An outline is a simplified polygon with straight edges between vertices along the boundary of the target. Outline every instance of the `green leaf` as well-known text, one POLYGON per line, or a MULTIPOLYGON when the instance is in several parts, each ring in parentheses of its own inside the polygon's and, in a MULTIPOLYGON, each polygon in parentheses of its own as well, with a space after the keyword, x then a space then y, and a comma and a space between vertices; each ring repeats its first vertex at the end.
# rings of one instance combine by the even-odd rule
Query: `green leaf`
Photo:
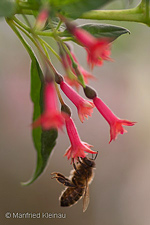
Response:
MULTIPOLYGON (((128 29, 118 26, 111 25, 107 24, 99 24, 90 23, 86 24, 79 26, 78 27, 83 29, 87 31, 95 37, 98 38, 102 38, 104 37, 111 38, 112 41, 119 37, 120 36, 127 33, 131 33, 130 32, 128 29)), ((76 41, 75 40, 70 33, 66 30, 60 34, 60 36, 65 37, 70 37, 72 41, 76 41)))
POLYGON ((94 23, 90 24, 91 23, 79 26, 80 28, 84 29, 90 33, 97 38, 106 37, 110 38, 114 40, 120 36, 124 34, 129 33, 130 35, 130 31, 128 29, 118 26, 106 24, 92 24, 94 23))
MULTIPOLYGON (((32 133, 34 145, 37 151, 37 163, 35 172, 32 179, 24 185, 28 185, 30 184, 39 177, 40 174, 42 173, 46 166, 50 155, 56 143, 57 134, 57 130, 52 129, 52 130, 45 131, 43 130, 39 127, 40 128, 33 129, 32 133)), ((44 84, 43 75, 39 65, 36 59, 37 58, 32 58, 31 69, 31 93, 30 93, 33 104, 34 104, 33 121, 39 117, 43 111, 43 96, 44 84)))
POLYGON ((66 16, 72 18, 77 18, 82 14, 88 11, 100 8, 111 1, 113 0, 49 0, 50 5, 54 8, 55 8, 55 10, 60 12, 66 16))
POLYGON ((13 14, 15 10, 15 3, 13 1, 7 0, 0 0, 0 17, 11 17, 13 14))
MULTIPOLYGON (((57 130, 53 129, 46 131, 42 130, 40 127, 32 130, 32 135, 35 148, 37 152, 37 158, 36 169, 32 179, 25 183, 22 184, 24 185, 28 185, 34 182, 41 174, 44 170, 47 164, 50 155, 56 143, 57 134, 57 130)), ((38 62, 34 54, 31 54, 32 63, 31 64, 31 93, 30 93, 33 104, 34 104, 33 121, 39 117, 43 111, 43 98, 44 82, 43 75, 38 62)))
MULTIPOLYGON (((39 177, 45 168, 47 164, 50 155, 56 143, 57 134, 57 130, 52 129, 47 131, 42 130, 39 126, 39 128, 33 129, 32 133, 34 145, 36 149, 37 153, 37 160, 36 169, 34 174, 31 180, 26 183, 23 183, 23 185, 28 185, 32 183, 39 177)), ((34 104, 33 121, 39 117, 43 111, 43 96, 44 84, 43 75, 38 62, 36 58, 32 56, 31 71, 31 93, 30 93, 33 104, 34 104)))

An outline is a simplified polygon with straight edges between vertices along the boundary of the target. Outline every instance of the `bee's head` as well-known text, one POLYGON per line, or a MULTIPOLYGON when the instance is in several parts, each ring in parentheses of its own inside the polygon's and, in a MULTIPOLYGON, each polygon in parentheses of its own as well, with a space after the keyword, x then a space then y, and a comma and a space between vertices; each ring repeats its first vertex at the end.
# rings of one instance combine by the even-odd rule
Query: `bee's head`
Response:
POLYGON ((95 164, 94 159, 90 159, 86 157, 81 159, 83 160, 82 161, 89 167, 95 167, 95 164))

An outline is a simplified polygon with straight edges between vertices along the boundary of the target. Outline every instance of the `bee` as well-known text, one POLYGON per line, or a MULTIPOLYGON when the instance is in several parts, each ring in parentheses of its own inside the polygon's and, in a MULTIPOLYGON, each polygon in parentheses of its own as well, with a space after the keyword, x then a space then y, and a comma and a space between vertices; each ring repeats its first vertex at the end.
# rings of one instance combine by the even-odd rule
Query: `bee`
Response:
POLYGON ((89 203, 89 185, 92 181, 94 176, 94 172, 93 169, 95 168, 95 164, 94 160, 96 159, 98 153, 96 153, 96 155, 94 159, 86 158, 88 157, 82 158, 78 158, 79 161, 75 164, 73 161, 73 165, 74 169, 70 172, 70 174, 69 178, 65 177, 65 176, 58 172, 54 172, 50 174, 54 175, 51 179, 56 178, 57 181, 67 187, 65 189, 61 194, 59 199, 60 203, 60 206, 64 207, 68 207, 73 205, 76 204, 83 196, 83 212, 85 212, 88 207, 89 203))

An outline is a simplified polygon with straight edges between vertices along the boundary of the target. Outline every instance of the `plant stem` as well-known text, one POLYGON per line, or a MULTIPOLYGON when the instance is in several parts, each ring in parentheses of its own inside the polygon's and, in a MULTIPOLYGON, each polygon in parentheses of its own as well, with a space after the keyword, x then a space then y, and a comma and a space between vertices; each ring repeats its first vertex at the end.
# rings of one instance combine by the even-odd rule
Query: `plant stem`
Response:
POLYGON ((27 26, 14 16, 13 19, 15 22, 23 28, 30 33, 31 33, 30 30, 31 29, 27 26))
MULTIPOLYGON (((19 32, 16 28, 15 26, 17 26, 20 30, 26 34, 35 45, 37 47, 38 47, 36 42, 35 41, 23 28, 19 27, 19 25, 14 23, 15 22, 6 18, 6 21, 8 24, 12 29, 17 36, 20 40, 23 45, 27 51, 31 58, 31 59, 33 58, 32 51, 31 52, 30 47, 19 32)), ((55 85, 57 93, 59 100, 62 105, 65 104, 61 95, 57 84, 55 82, 55 85)), ((46 54, 47 56, 47 51, 46 54)), ((41 41, 40 39, 39 41, 41 41)), ((55 71, 56 73, 56 70, 55 71)))
POLYGON ((144 23, 148 25, 150 24, 150 19, 147 20, 144 14, 142 5, 141 4, 136 7, 136 8, 121 10, 93 10, 89 12, 85 13, 79 17, 82 19, 86 19, 99 20, 109 20, 122 21, 126 21, 135 22, 144 23))
POLYGON ((139 12, 138 14, 136 9, 127 9, 125 10, 93 10, 89 12, 83 14, 80 18, 85 19, 102 20, 111 20, 122 21, 126 21, 141 22, 142 18, 142 16, 139 12))
POLYGON ((34 40, 35 40, 35 44, 37 48, 41 54, 41 58, 43 61, 46 67, 47 65, 48 64, 53 72, 56 73, 56 71, 52 63, 51 62, 44 53, 42 48, 41 46, 41 42, 40 44, 38 38, 37 34, 35 34, 33 29, 32 26, 31 26, 29 21, 27 17, 25 17, 27 16, 23 14, 23 16, 25 20, 30 28, 30 30, 34 40))
POLYGON ((44 44, 42 39, 38 37, 37 38, 43 49, 45 53, 45 54, 49 61, 50 61, 50 57, 46 48, 44 44))
POLYGON ((60 27, 62 23, 62 21, 60 20, 56 28, 57 32, 60 27))
MULTIPOLYGON (((30 27, 26 26, 24 23, 19 20, 14 16, 13 19, 16 23, 22 27, 27 31, 30 33, 32 33, 30 27)), ((42 31, 34 30, 34 31, 36 35, 47 36, 53 37, 54 36, 52 32, 42 31)))
MULTIPOLYGON (((23 23, 15 17, 13 17, 14 22, 15 20, 15 25, 22 31, 26 34, 27 37, 31 39, 31 40, 36 46, 35 40, 29 35, 31 32, 30 28, 23 23)), ((60 56, 53 50, 55 49, 53 49, 49 46, 47 42, 46 43, 43 39, 42 40, 39 36, 38 39, 42 45, 42 43, 49 49, 50 49, 51 52, 57 57, 59 61, 61 61, 60 56)), ((43 44, 42 47, 44 48, 43 44)), ((36 34, 38 34, 37 31, 36 34)), ((47 53, 46 54, 48 57, 47 53)))
POLYGON ((13 20, 12 19, 11 24, 13 24, 23 32, 33 43, 37 48, 35 40, 28 34, 26 30, 24 30, 24 28, 17 24, 15 20, 13 20))
POLYGON ((6 18, 6 21, 8 24, 12 29, 17 36, 20 40, 27 51, 31 58, 32 58, 32 57, 29 45, 28 45, 24 39, 14 25, 12 20, 10 20, 6 18))
MULTIPOLYGON (((101 20, 106 20, 123 21, 134 22, 143 23, 149 26, 150 26, 149 9, 150 11, 149 0, 142 0, 140 4, 136 7, 131 9, 115 10, 92 10, 88 12, 84 13, 79 17, 82 19, 101 20), (146 8, 145 6, 146 4, 146 8)), ((21 5, 19 2, 19 5, 17 9, 16 10, 16 14, 20 14, 33 15, 33 11, 38 11, 38 7, 30 9, 30 5, 27 5, 26 7, 26 3, 22 3, 21 5)), ((48 35, 46 31, 44 35, 48 35)), ((58 26, 57 30, 59 28, 59 24, 58 26)))
POLYGON ((41 40, 45 46, 55 55, 60 62, 61 62, 61 58, 60 57, 54 50, 47 42, 40 38, 40 42, 41 40))

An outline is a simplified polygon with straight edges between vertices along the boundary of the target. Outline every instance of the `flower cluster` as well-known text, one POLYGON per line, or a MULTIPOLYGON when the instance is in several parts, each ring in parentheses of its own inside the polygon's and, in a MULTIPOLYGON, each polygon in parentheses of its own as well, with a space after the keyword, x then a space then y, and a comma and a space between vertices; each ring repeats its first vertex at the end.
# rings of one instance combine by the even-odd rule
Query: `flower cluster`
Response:
MULTIPOLYGON (((69 160, 71 157, 71 162, 74 162, 74 160, 78 160, 79 157, 83 158, 89 153, 94 154, 98 153, 90 149, 93 146, 81 140, 74 122, 71 116, 71 112, 66 104, 65 104, 61 98, 62 111, 59 111, 57 107, 57 92, 60 99, 60 92, 56 91, 55 85, 59 84, 60 88, 63 92, 77 108, 78 115, 81 122, 83 123, 84 119, 91 115, 95 106, 100 113, 108 123, 110 126, 110 139, 109 143, 117 138, 117 134, 122 134, 127 131, 122 126, 132 126, 136 123, 127 120, 119 119, 101 99, 97 95, 96 91, 87 85, 88 79, 92 79, 93 75, 86 71, 79 63, 72 49, 66 44, 62 45, 62 41, 58 44, 61 45, 60 51, 61 61, 63 66, 66 72, 66 76, 64 78, 56 70, 54 74, 56 83, 54 85, 54 79, 47 80, 45 84, 44 95, 44 112, 37 120, 33 122, 32 127, 35 128, 39 126, 46 130, 53 128, 56 129, 61 129, 65 124, 67 132, 71 145, 66 152, 65 155, 69 160), (82 86, 86 97, 90 99, 90 101, 83 98, 76 92, 79 90, 80 85, 82 86), (72 88, 76 87, 77 91, 72 88)), ((87 62, 92 68, 96 65, 101 66, 104 60, 110 60, 110 40, 107 38, 96 38, 86 31, 76 26, 69 21, 64 20, 66 26, 68 30, 81 45, 86 49, 87 53, 87 62)))

